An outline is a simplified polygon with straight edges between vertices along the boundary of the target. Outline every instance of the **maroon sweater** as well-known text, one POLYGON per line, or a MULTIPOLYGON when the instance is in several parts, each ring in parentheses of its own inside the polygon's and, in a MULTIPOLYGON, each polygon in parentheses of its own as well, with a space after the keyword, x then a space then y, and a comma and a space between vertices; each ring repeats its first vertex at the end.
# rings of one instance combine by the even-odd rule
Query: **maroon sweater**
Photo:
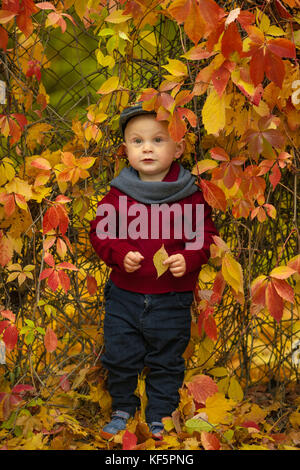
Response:
MULTIPOLYGON (((122 219, 119 213, 120 207, 122 213, 122 205, 119 204, 120 196, 127 196, 127 210, 126 219, 129 227, 131 222, 137 219, 138 215, 128 215, 131 206, 139 202, 112 186, 110 190, 97 205, 110 204, 115 209, 116 217, 116 238, 110 237, 101 240, 97 234, 97 224, 108 214, 98 215, 90 224, 90 239, 93 247, 100 258, 112 269, 110 278, 118 287, 127 290, 147 294, 164 293, 174 291, 180 292, 193 290, 196 284, 201 266, 208 261, 210 254, 209 246, 213 241, 212 236, 218 233, 211 219, 211 209, 205 201, 200 190, 176 203, 182 208, 181 214, 184 214, 184 205, 191 204, 193 219, 196 213, 196 205, 204 204, 204 242, 201 249, 186 249, 186 242, 194 241, 185 237, 183 225, 185 217, 180 218, 183 236, 179 239, 174 237, 175 229, 174 223, 178 224, 178 217, 171 210, 169 215, 170 225, 170 236, 162 239, 162 231, 158 231, 158 238, 151 238, 151 204, 143 204, 147 214, 148 230, 149 238, 132 239, 130 231, 126 231, 126 239, 123 232, 123 239, 118 238, 118 221, 122 219), (169 269, 157 279, 157 272, 153 262, 153 256, 163 243, 168 255, 180 253, 184 256, 186 263, 186 273, 181 277, 174 277, 169 269), (138 251, 144 256, 139 269, 131 273, 126 272, 123 265, 124 256, 130 251, 138 251)), ((169 173, 164 177, 164 181, 176 181, 179 173, 179 165, 176 163, 171 166, 169 173)), ((193 231, 197 228, 193 220, 193 231)), ((164 218, 160 217, 160 225, 164 218)), ((108 224, 104 232, 108 232, 108 224)), ((171 207, 172 203, 167 205, 171 207)))

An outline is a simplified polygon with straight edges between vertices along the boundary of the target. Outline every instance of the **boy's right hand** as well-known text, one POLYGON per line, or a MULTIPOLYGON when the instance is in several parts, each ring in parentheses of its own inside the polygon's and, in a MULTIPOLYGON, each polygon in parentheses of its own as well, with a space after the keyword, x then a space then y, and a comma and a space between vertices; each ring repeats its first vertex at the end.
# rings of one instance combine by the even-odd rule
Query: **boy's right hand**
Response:
POLYGON ((129 251, 124 258, 123 262, 124 266, 126 272, 133 272, 140 268, 141 266, 140 262, 144 259, 140 252, 136 251, 129 251))

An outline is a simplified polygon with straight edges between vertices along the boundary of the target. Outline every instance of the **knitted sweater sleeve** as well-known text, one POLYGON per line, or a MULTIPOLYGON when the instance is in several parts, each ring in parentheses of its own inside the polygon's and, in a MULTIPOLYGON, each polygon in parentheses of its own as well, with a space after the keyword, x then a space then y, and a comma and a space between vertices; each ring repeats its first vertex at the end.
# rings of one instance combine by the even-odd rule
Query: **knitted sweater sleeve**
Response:
POLYGON ((90 222, 90 230, 89 234, 91 243, 98 256, 110 267, 123 272, 125 271, 123 263, 124 258, 129 251, 136 251, 135 247, 126 240, 122 240, 118 238, 118 199, 109 191, 98 204, 97 211, 95 219, 90 222))

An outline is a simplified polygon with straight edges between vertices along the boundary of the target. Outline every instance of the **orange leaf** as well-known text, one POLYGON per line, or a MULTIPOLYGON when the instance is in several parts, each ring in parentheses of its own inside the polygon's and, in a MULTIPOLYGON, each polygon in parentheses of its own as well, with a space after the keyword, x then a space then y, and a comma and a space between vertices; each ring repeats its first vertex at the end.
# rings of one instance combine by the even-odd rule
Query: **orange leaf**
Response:
POLYGON ((93 276, 87 275, 86 279, 87 283, 87 288, 90 295, 94 295, 97 291, 97 282, 95 278, 93 276))
POLYGON ((208 181, 201 179, 200 182, 201 188, 203 192, 203 195, 207 203, 212 207, 216 209, 222 210, 224 213, 226 210, 226 197, 222 189, 210 181, 208 181))
POLYGON ((0 23, 3 24, 7 23, 16 16, 16 13, 8 10, 1 10, 0 13, 0 23))
POLYGON ((11 242, 8 238, 3 235, 2 231, 0 231, 0 266, 2 266, 3 267, 7 265, 12 258, 13 254, 13 250, 11 242))
POLYGON ((31 162, 31 166, 33 166, 40 169, 45 170, 51 170, 51 166, 49 162, 49 161, 42 157, 38 157, 38 158, 34 160, 31 162))
POLYGON ((206 24, 200 11, 199 4, 194 0, 189 1, 190 7, 189 13, 184 23, 184 29, 187 35, 191 40, 196 45, 202 37, 204 37, 207 28, 207 24, 206 24))
POLYGON ((206 431, 202 431, 201 434, 201 442, 205 450, 219 450, 220 448, 220 443, 216 435, 206 431))
POLYGON ((288 301, 292 303, 294 303, 294 292, 291 286, 284 280, 277 279, 273 279, 272 282, 279 296, 288 301))
POLYGON ((44 339, 44 343, 45 347, 48 352, 52 352, 56 349, 57 345, 57 337, 54 331, 48 326, 46 331, 44 339))
POLYGON ((171 118, 169 125, 169 132, 171 137, 175 142, 179 142, 183 137, 187 130, 185 122, 183 120, 177 110, 175 110, 174 113, 171 118))
POLYGON ((193 397, 197 403, 205 404, 207 398, 213 395, 219 391, 217 385, 212 378, 203 374, 199 374, 201 375, 196 375, 192 377, 191 381, 186 383, 187 389, 188 387, 189 392, 193 397))

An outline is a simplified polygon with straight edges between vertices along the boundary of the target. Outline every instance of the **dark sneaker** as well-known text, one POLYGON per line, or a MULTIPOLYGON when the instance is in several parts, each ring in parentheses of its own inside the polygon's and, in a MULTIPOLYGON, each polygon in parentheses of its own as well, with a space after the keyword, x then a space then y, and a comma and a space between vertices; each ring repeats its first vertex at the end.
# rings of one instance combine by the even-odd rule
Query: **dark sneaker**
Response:
POLYGON ((130 415, 130 414, 124 411, 118 410, 117 410, 112 413, 112 418, 110 422, 106 425, 103 428, 100 433, 103 438, 108 439, 109 439, 120 431, 125 429, 126 428, 127 420, 129 419, 130 415))
POLYGON ((149 426, 149 429, 152 434, 152 437, 155 439, 162 439, 163 434, 164 426, 161 422, 151 422, 149 426))

